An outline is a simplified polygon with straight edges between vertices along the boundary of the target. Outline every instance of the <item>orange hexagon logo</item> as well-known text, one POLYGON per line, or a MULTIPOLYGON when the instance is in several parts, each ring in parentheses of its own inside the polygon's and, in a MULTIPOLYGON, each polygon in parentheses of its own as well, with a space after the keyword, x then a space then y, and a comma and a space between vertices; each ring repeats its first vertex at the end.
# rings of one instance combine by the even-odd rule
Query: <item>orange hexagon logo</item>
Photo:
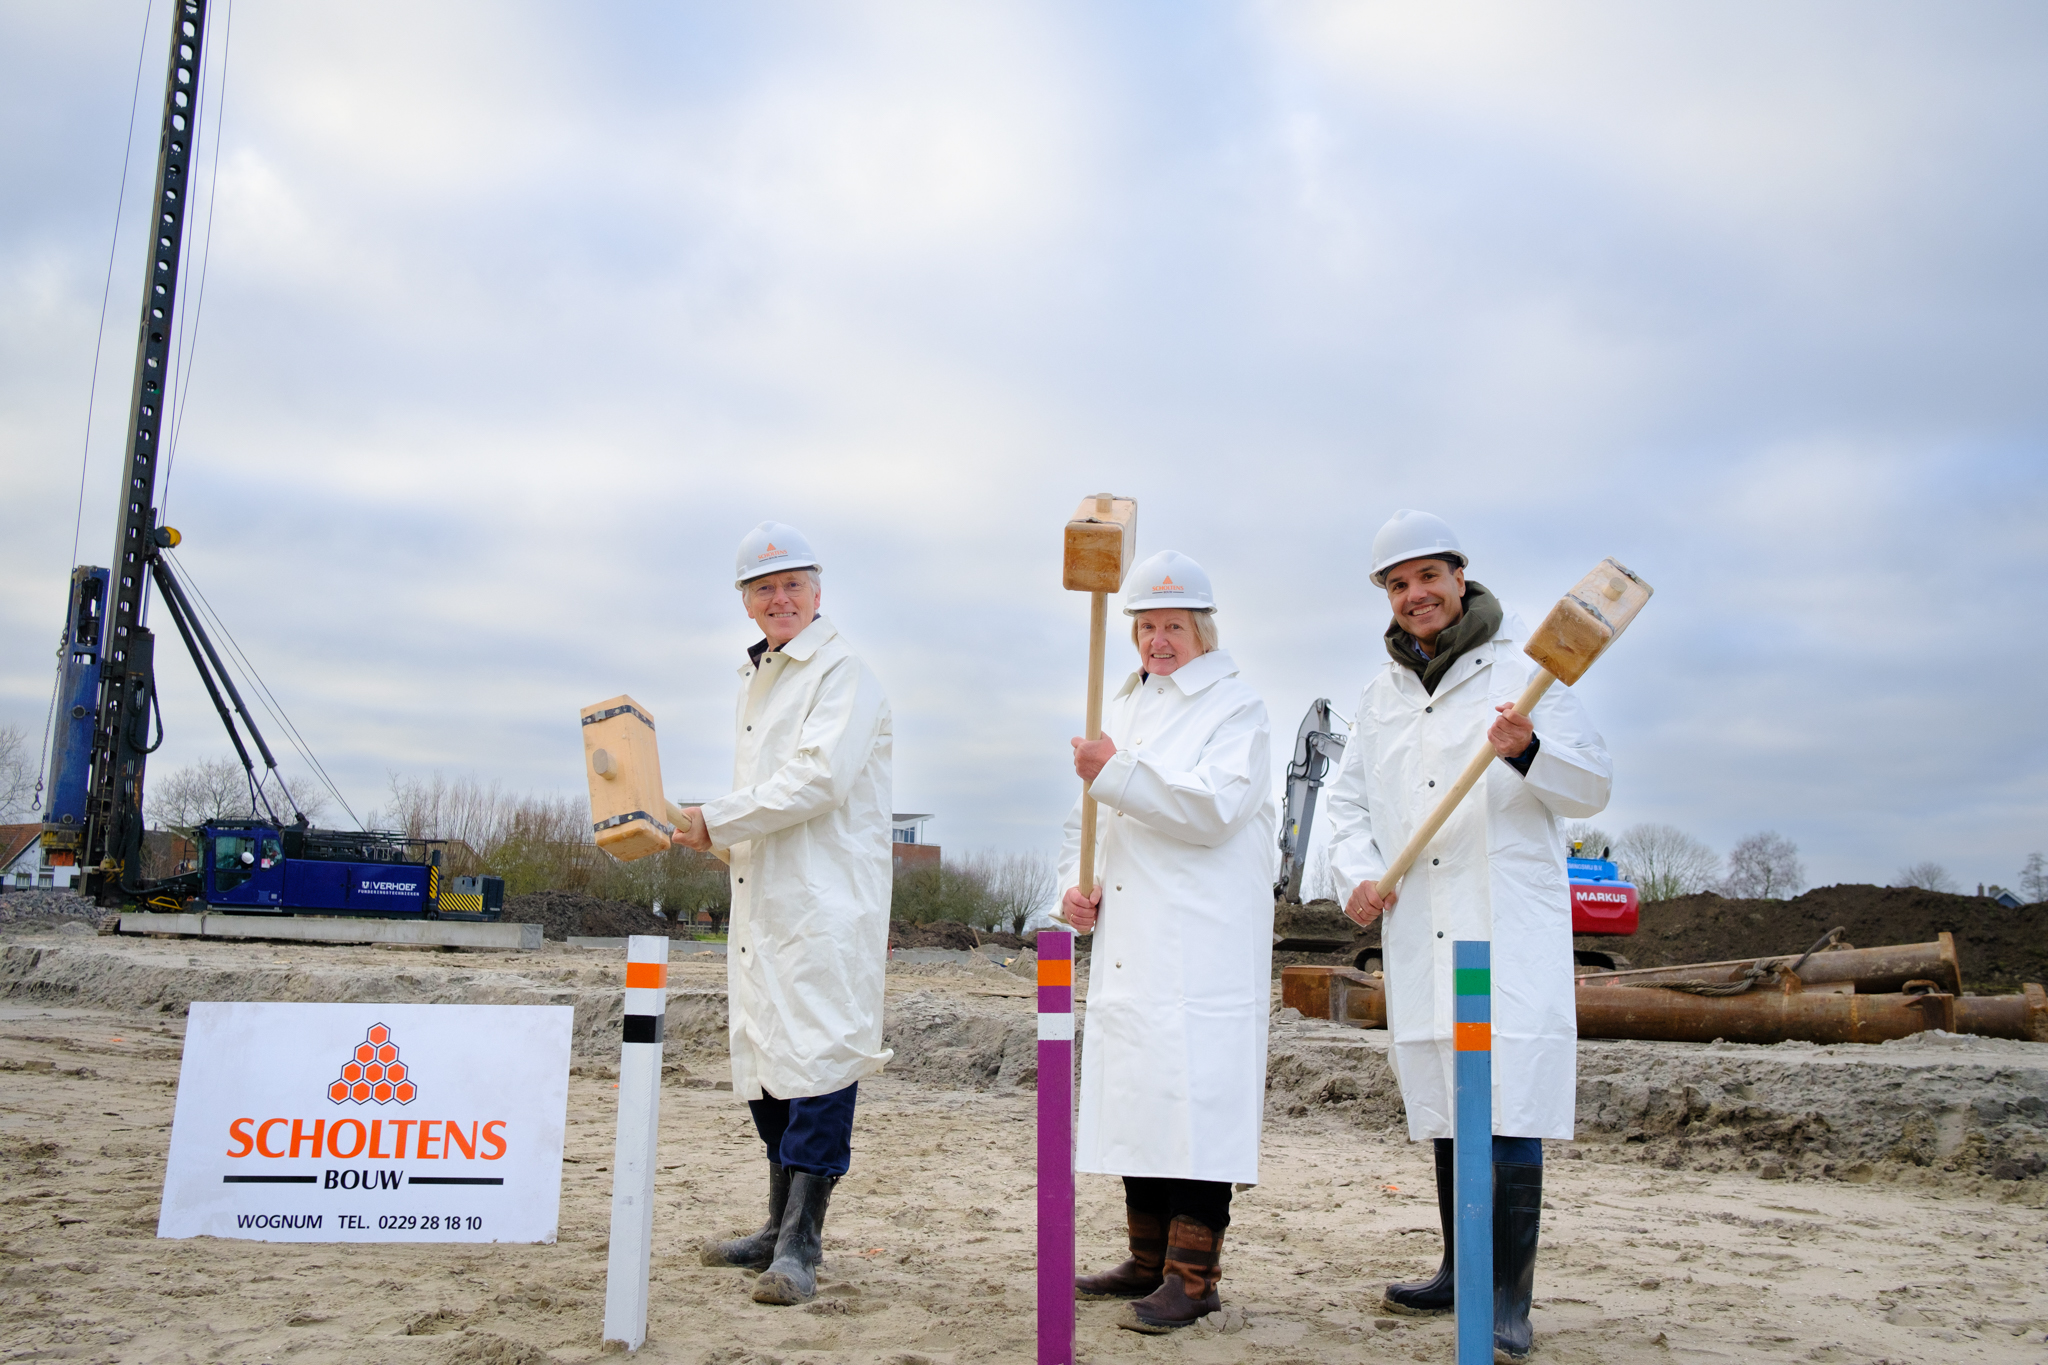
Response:
POLYGON ((328 1085, 325 1092, 333 1103, 410 1103, 417 1095, 417 1086, 409 1077, 409 1068, 398 1060, 400 1053, 388 1026, 378 1023, 367 1029, 365 1041, 355 1046, 340 1070, 339 1077, 328 1085))

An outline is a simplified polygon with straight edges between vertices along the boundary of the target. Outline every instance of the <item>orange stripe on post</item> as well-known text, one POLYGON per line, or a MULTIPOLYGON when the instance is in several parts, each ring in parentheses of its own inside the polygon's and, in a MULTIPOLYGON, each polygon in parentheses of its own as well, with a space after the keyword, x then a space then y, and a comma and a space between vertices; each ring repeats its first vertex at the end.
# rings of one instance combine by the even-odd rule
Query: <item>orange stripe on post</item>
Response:
POLYGON ((1486 1022, 1470 1023, 1454 1023, 1454 1050, 1464 1052, 1491 1052, 1491 1024, 1486 1022))
POLYGON ((1037 984, 1042 987, 1071 987, 1073 979, 1073 963, 1071 959, 1040 959, 1037 963, 1037 984))
POLYGON ((626 969, 625 986, 632 989, 659 989, 665 987, 666 963, 628 962, 626 969))

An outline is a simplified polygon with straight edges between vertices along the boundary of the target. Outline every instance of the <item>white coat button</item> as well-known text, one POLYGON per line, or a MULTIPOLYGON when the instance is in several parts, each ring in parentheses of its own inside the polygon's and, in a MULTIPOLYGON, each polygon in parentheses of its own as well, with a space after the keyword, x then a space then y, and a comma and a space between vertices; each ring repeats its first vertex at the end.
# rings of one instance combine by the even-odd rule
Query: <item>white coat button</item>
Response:
POLYGON ((1425 706, 1425 713, 1433 713, 1433 706, 1425 706))
POLYGON ((1121 969, 1121 963, 1122 962, 1118 961, 1113 964, 1117 969, 1121 969))
POLYGON ((1432 858, 1432 866, 1439 865, 1440 860, 1436 858, 1432 858))
POLYGON ((1428 781, 1428 786, 1432 788, 1436 785, 1433 779, 1428 781))
POLYGON ((1156 692, 1162 694, 1164 690, 1163 686, 1155 689, 1156 692))
POLYGON ((1438 931, 1436 935, 1437 939, 1441 939, 1445 936, 1442 931, 1438 931))
POLYGON ((1115 889, 1116 889, 1119 891, 1121 891, 1123 889, 1121 885, 1117 885, 1115 889))

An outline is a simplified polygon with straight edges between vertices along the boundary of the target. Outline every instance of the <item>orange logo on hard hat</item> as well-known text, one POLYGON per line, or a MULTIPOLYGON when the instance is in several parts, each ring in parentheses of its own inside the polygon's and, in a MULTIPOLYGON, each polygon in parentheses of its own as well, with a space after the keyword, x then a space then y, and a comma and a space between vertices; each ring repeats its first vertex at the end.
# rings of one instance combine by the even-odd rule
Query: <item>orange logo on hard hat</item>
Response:
POLYGON ((399 1049, 392 1043, 390 1030, 380 1023, 369 1028, 364 1042, 356 1046, 350 1059, 341 1069, 340 1076, 326 1088, 333 1103, 410 1103, 417 1093, 406 1066, 399 1060, 399 1049))
POLYGON ((1184 588, 1174 583, 1169 574, 1152 591, 1156 593, 1165 592, 1185 592, 1184 588))
POLYGON ((757 555, 757 562, 771 557, 784 556, 788 553, 779 549, 771 542, 761 554, 757 555))

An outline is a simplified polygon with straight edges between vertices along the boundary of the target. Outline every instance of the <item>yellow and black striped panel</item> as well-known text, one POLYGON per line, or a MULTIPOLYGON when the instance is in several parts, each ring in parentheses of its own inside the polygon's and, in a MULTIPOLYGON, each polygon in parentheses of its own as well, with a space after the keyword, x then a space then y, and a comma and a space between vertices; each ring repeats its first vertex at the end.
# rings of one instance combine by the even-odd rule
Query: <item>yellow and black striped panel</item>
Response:
POLYGON ((484 909, 482 892, 466 893, 449 892, 440 897, 439 907, 442 914, 482 914, 484 909))

